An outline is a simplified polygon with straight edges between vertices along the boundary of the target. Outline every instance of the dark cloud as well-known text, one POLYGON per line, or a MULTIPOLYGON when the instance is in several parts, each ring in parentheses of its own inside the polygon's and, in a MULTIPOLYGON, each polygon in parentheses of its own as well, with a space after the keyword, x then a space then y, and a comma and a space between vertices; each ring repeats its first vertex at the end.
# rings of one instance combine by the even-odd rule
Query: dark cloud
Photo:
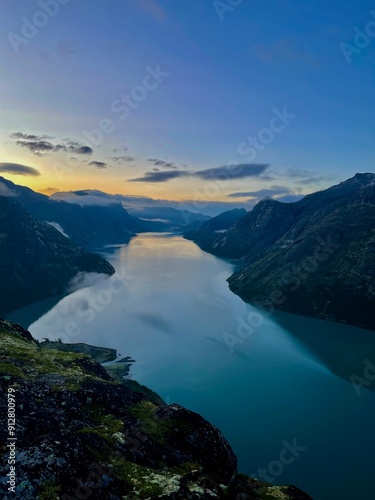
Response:
POLYGON ((90 155, 93 153, 93 149, 91 147, 87 146, 81 146, 76 149, 69 149, 70 152, 73 152, 77 154, 86 155, 90 155))
MULTIPOLYGON (((135 182, 165 182, 176 178, 185 177, 193 177, 205 180, 225 180, 238 179, 250 177, 260 177, 269 166, 268 164, 238 164, 208 169, 194 172, 182 171, 173 168, 173 171, 161 171, 153 169, 153 171, 145 173, 143 177, 129 180, 135 182)), ((160 160, 150 159, 149 160, 162 167, 166 167, 166 161, 161 165, 154 162, 160 160)))
POLYGON ((61 151, 81 155, 90 155, 94 152, 91 147, 83 145, 77 141, 73 141, 68 139, 64 140, 62 144, 54 144, 46 139, 53 139, 52 137, 45 135, 24 134, 20 132, 12 133, 10 137, 17 139, 16 144, 27 149, 34 154, 38 156, 46 156, 47 154, 61 151))
POLYGON ((92 166, 93 166, 100 169, 104 169, 108 168, 108 164, 104 162, 98 161, 92 161, 87 165, 92 166))
POLYGON ((36 169, 32 167, 27 166, 20 164, 4 162, 0 163, 0 172, 8 173, 13 175, 32 176, 41 176, 40 172, 36 169))
POLYGON ((46 135, 41 135, 27 134, 20 132, 15 132, 10 135, 11 138, 27 140, 34 141, 40 141, 48 139, 53 139, 53 137, 46 135))
POLYGON ((155 165, 155 166, 160 167, 172 169, 177 169, 178 167, 178 165, 173 162, 168 162, 158 159, 151 158, 147 160, 155 165))
POLYGON ((135 161, 135 158, 131 156, 124 155, 122 156, 114 156, 113 155, 112 160, 118 163, 127 162, 131 162, 135 161))
POLYGON ((46 153, 54 152, 55 151, 55 147, 52 143, 43 140, 33 141, 17 140, 16 143, 18 146, 27 148, 29 151, 38 156, 45 156, 46 153))
POLYGON ((239 164, 233 165, 225 166, 214 168, 198 171, 196 171, 193 175, 202 179, 207 180, 224 180, 237 179, 251 177, 258 177, 262 175, 269 166, 268 164, 239 164))
POLYGON ((173 171, 159 171, 155 172, 153 171, 145 173, 143 177, 136 178, 134 179, 130 179, 129 182, 155 182, 159 183, 162 182, 166 182, 173 179, 181 177, 185 177, 191 175, 186 172, 175 170, 173 171))

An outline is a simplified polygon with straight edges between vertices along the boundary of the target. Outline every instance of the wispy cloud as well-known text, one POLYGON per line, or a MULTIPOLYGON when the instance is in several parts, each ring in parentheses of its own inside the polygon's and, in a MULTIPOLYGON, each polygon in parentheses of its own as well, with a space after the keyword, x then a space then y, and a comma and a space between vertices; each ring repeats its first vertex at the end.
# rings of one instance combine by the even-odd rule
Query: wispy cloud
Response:
POLYGON ((40 172, 36 169, 32 167, 26 166, 21 164, 13 163, 2 162, 1 164, 0 162, 0 173, 6 173, 14 175, 31 176, 41 176, 40 172))
MULTIPOLYGON (((174 169, 171 171, 160 171, 160 169, 156 167, 150 172, 146 172, 143 177, 139 177, 135 179, 130 179, 131 182, 166 182, 177 178, 186 177, 192 177, 207 180, 223 180, 240 179, 250 177, 258 177, 262 175, 269 166, 268 164, 238 164, 236 165, 224 166, 191 172, 174 169)), ((156 161, 151 159, 149 161, 156 161)))
POLYGON ((139 177, 134 179, 130 179, 129 182, 151 182, 155 183, 166 182, 170 180, 182 177, 186 177, 192 175, 187 172, 176 170, 170 171, 156 171, 146 172, 143 177, 139 177))
POLYGON ((18 195, 18 193, 10 189, 9 188, 9 187, 2 182, 0 180, 0 196, 7 197, 17 197, 18 195))
POLYGON ((112 149, 112 152, 116 154, 117 154, 128 151, 128 147, 124 145, 121 145, 120 147, 112 149))
POLYGON ((59 189, 55 187, 47 187, 45 188, 41 189, 38 191, 49 196, 59 191, 59 189))
POLYGON ((322 182, 326 182, 335 180, 337 176, 329 175, 320 175, 314 172, 308 170, 296 168, 291 168, 285 173, 281 175, 291 179, 292 179, 303 185, 318 184, 322 182))
POLYGON ((269 164, 259 164, 246 163, 240 164, 227 166, 223 166, 199 171, 194 172, 194 176, 205 180, 223 180, 238 179, 250 177, 259 177, 269 168, 269 164))
POLYGON ((177 169, 178 167, 178 165, 177 164, 173 162, 169 162, 158 159, 151 158, 147 160, 155 165, 155 166, 160 167, 172 169, 177 169))
POLYGON ((239 192, 232 193, 227 196, 233 198, 253 198, 257 199, 261 197, 278 197, 284 195, 297 194, 297 191, 301 191, 298 188, 294 190, 291 188, 284 186, 273 186, 268 189, 263 189, 255 191, 239 192))
POLYGON ((88 163, 89 166, 93 166, 100 169, 104 169, 108 168, 108 164, 104 162, 98 161, 92 161, 88 163))
POLYGON ((121 155, 123 156, 114 156, 111 158, 114 162, 119 163, 127 162, 131 162, 135 161, 135 158, 131 156, 125 155, 121 155))
POLYGON ((10 135, 11 138, 26 140, 35 141, 39 141, 49 139, 53 139, 53 137, 48 135, 43 135, 27 134, 20 132, 15 132, 10 135))
POLYGON ((55 144, 50 141, 55 138, 45 135, 25 134, 21 132, 14 132, 10 137, 16 139, 16 144, 19 146, 27 149, 34 154, 38 156, 45 156, 48 154, 63 151, 63 152, 72 153, 79 155, 90 155, 93 153, 93 149, 78 142, 68 139, 66 139, 60 143, 55 144))

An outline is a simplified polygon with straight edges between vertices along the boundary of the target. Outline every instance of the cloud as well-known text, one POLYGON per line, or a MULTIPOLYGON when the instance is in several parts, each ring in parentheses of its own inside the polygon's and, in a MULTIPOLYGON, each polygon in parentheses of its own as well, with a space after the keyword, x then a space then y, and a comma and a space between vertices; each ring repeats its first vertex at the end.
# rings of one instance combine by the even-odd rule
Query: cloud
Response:
POLYGON ((153 182, 155 183, 166 182, 173 179, 181 177, 186 177, 192 175, 187 172, 184 172, 176 170, 172 171, 156 171, 146 172, 143 177, 132 179, 127 180, 130 182, 153 182))
POLYGON ((27 134, 20 132, 15 132, 10 135, 11 138, 27 140, 35 141, 39 141, 47 139, 53 139, 53 137, 47 135, 43 135, 27 134))
POLYGON ((118 153, 124 152, 128 151, 128 147, 127 147, 123 145, 122 145, 118 148, 116 148, 112 149, 112 152, 117 154, 118 153))
POLYGON ((92 161, 87 165, 92 166, 93 166, 100 169, 104 169, 108 168, 108 164, 104 162, 98 161, 92 161))
POLYGON ((259 43, 252 47, 252 52, 256 57, 264 62, 286 62, 284 61, 292 62, 303 63, 308 65, 318 67, 318 61, 314 55, 297 47, 296 42, 289 38, 283 38, 271 44, 265 44, 259 43))
POLYGON ((269 168, 269 164, 239 164, 226 166, 197 171, 193 175, 196 177, 206 180, 226 180, 243 178, 250 177, 258 177, 264 173, 267 168, 269 168))
POLYGON ((135 161, 135 158, 131 156, 124 155, 122 156, 114 156, 113 155, 112 160, 118 163, 127 162, 131 162, 135 161))
POLYGON ((155 166, 159 167, 159 166, 164 168, 177 169, 178 167, 178 165, 173 162, 168 162, 158 159, 151 158, 146 161, 152 162, 155 166))
POLYGON ((38 156, 45 156, 46 153, 55 151, 55 147, 52 143, 45 141, 31 141, 17 140, 16 143, 19 146, 24 147, 28 149, 34 154, 38 156))
POLYGON ((69 42, 65 41, 61 41, 58 45, 59 52, 64 56, 67 57, 69 57, 74 54, 77 53, 77 49, 69 42))
POLYGON ((31 176, 41 176, 40 172, 36 169, 32 167, 27 166, 20 164, 4 162, 0 163, 0 172, 3 172, 14 175, 31 176))
POLYGON ((323 182, 333 181, 337 179, 337 176, 327 175, 320 175, 316 173, 312 172, 308 170, 296 168, 292 168, 282 175, 284 176, 293 179, 300 184, 307 185, 313 184, 317 184, 323 182))
POLYGON ((282 186, 272 186, 271 188, 258 190, 257 191, 239 192, 233 193, 228 195, 229 198, 253 198, 257 199, 265 197, 269 197, 296 194, 295 191, 299 190, 294 190, 288 187, 282 186))
POLYGON ((93 149, 91 147, 83 145, 81 143, 74 141, 70 140, 66 140, 66 143, 62 145, 57 145, 56 147, 68 152, 77 154, 82 155, 90 155, 93 153, 93 149))
POLYGON ((11 138, 16 138, 16 144, 27 149, 34 154, 38 156, 45 156, 50 153, 63 151, 68 153, 72 153, 80 155, 89 155, 93 153, 93 151, 91 147, 83 145, 79 142, 66 139, 60 144, 53 144, 50 140, 52 137, 45 135, 24 134, 20 132, 12 133, 11 138))
POLYGON ((4 183, 0 181, 0 196, 7 197, 17 197, 18 195, 18 193, 8 188, 4 183))
POLYGON ((45 194, 49 196, 59 191, 59 189, 55 187, 48 187, 38 190, 38 192, 45 194))
MULTIPOLYGON (((131 182, 166 182, 175 178, 188 177, 193 177, 205 180, 225 180, 238 179, 250 177, 260 177, 269 166, 268 164, 239 164, 235 165, 231 165, 191 172, 174 169, 171 171, 160 171, 160 169, 155 168, 150 172, 146 172, 142 178, 130 179, 131 182)), ((148 160, 155 162, 160 160, 150 159, 148 160)), ((162 167, 167 165, 163 164, 162 167)))
POLYGON ((158 4, 156 0, 133 0, 133 2, 139 9, 152 17, 159 22, 163 22, 166 20, 167 14, 166 10, 158 4))

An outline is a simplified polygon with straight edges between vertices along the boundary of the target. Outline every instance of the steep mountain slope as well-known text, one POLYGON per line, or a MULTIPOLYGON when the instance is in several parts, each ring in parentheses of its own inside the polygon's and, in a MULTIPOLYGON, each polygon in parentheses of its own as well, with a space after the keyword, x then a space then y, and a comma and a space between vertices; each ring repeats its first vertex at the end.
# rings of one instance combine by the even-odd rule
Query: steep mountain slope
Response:
POLYGON ((1 177, 0 182, 5 185, 13 196, 38 221, 57 223, 68 237, 81 246, 92 249, 97 248, 104 244, 127 243, 136 232, 154 230, 151 226, 135 217, 131 217, 119 202, 114 202, 109 204, 80 206, 79 204, 53 200, 43 194, 37 193, 27 187, 19 186, 1 177))
POLYGON ((2 499, 43 500, 81 498, 99 500, 140 500, 247 499, 312 500, 309 496, 293 486, 276 486, 237 474, 237 460, 230 446, 219 430, 197 414, 176 404, 166 405, 157 394, 132 380, 117 382, 110 378, 104 368, 87 355, 40 348, 29 332, 14 324, 0 321, 0 342, 2 346, 2 357, 0 365, 0 392, 10 396, 0 398, 0 413, 6 416, 10 403, 16 406, 16 424, 9 420, 9 429, 4 425, 0 427, 0 442, 14 444, 15 450, 5 446, 0 449, 0 473, 10 482, 0 481, 0 494, 2 499), (8 461, 11 451, 17 453, 13 472, 8 461), (17 441, 7 441, 11 431, 17 441))
POLYGON ((110 275, 114 273, 114 268, 106 261, 98 255, 91 254, 71 241, 49 224, 34 220, 29 213, 15 201, 16 198, 6 198, 0 196, 0 255, 1 269, 0 292, 0 315, 4 315, 23 306, 42 299, 64 293, 71 279, 79 272, 91 272, 104 273, 110 275))
POLYGON ((217 236, 208 249, 216 255, 243 259, 243 269, 229 278, 230 289, 245 300, 260 305, 269 310, 280 309, 285 311, 354 325, 375 330, 375 319, 373 313, 375 302, 375 173, 360 174, 326 190, 309 195, 296 203, 286 204, 271 200, 263 201, 225 233, 217 236))
POLYGON ((198 244, 203 250, 209 250, 218 236, 218 233, 223 233, 233 226, 240 218, 246 215, 246 209, 234 209, 222 213, 211 219, 198 225, 196 221, 189 225, 186 229, 183 234, 186 239, 192 240, 198 244))

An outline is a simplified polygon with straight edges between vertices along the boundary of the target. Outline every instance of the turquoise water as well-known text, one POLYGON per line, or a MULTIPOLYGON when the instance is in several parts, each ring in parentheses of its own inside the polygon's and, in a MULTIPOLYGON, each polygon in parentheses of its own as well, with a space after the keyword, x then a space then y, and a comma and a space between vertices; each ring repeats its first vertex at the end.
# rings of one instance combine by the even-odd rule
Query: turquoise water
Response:
MULTIPOLYGON (((375 470, 374 435, 375 381, 366 380, 367 387, 357 393, 348 378, 354 374, 363 377, 365 358, 375 363, 375 333, 358 329, 280 313, 267 317, 242 301, 227 288, 226 278, 232 273, 233 265, 203 252, 194 244, 175 235, 149 234, 136 237, 129 245, 107 248, 105 254, 118 271, 110 280, 85 276, 88 286, 64 298, 29 327, 35 338, 61 338, 66 341, 87 343, 116 348, 120 354, 133 357, 136 361, 131 370, 131 376, 156 391, 169 403, 176 402, 198 412, 220 428, 238 455, 240 472, 258 474, 259 467, 274 484, 295 484, 318 500, 375 498, 373 479, 375 470), (287 449, 297 444, 294 454, 287 449)), ((24 312, 19 311, 11 317, 22 321, 24 312)))

